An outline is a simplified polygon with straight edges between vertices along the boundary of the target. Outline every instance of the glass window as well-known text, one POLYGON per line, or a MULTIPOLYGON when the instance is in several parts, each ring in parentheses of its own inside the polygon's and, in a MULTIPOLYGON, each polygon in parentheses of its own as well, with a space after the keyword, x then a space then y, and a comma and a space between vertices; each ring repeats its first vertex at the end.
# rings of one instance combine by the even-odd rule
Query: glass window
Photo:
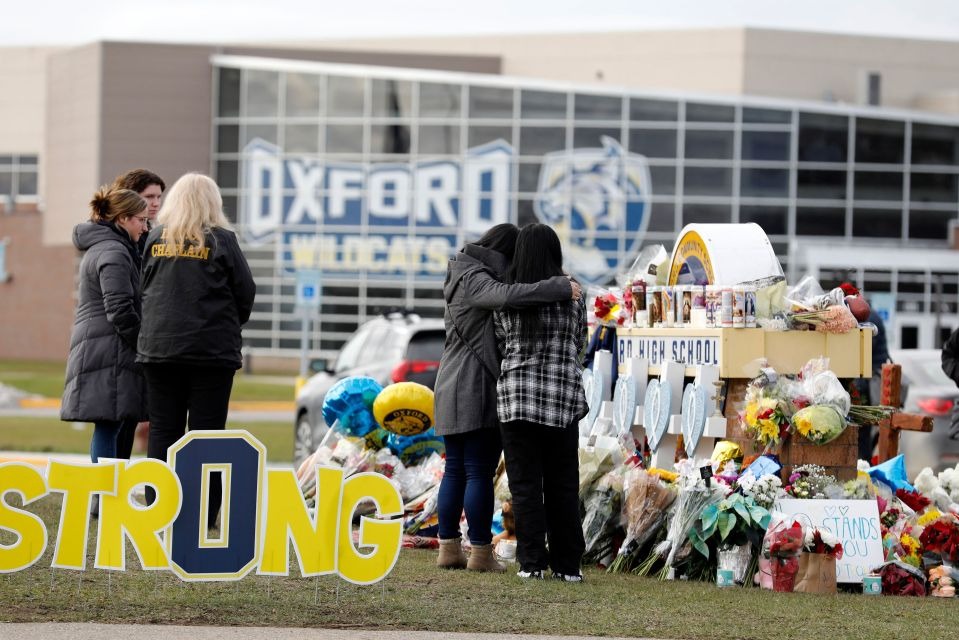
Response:
POLYGON ((443 83, 432 83, 420 82, 419 87, 419 115, 423 117, 442 117, 459 118, 461 113, 461 86, 443 83))
POLYGON ((564 127, 541 127, 523 126, 520 131, 520 155, 534 156, 554 151, 565 150, 566 132, 564 127))
POLYGON ((471 148, 475 147, 498 140, 503 140, 512 145, 512 127, 507 125, 502 126, 470 126, 468 133, 468 146, 471 148))
POLYGON ((363 346, 357 359, 357 365, 364 365, 376 362, 383 359, 383 353, 384 349, 394 348, 398 341, 391 328, 387 325, 377 325, 371 331, 363 346))
POLYGON ((219 153, 239 153, 239 125, 219 125, 217 128, 217 139, 216 148, 219 153))
POLYGON ((912 141, 911 164, 933 164, 950 165, 959 164, 959 128, 918 123, 914 123, 912 127, 912 141))
POLYGON ((226 195, 222 195, 223 209, 225 215, 229 221, 235 223, 237 219, 237 213, 238 209, 237 202, 238 200, 236 196, 226 195))
POLYGON ((622 98, 617 96, 574 94, 574 112, 576 120, 622 120, 622 98))
POLYGON ((286 73, 285 113, 288 117, 318 117, 320 112, 320 75, 305 73, 286 73))
POLYGON ((674 233, 676 229, 675 226, 675 203, 671 201, 658 201, 651 203, 650 216, 647 228, 647 232, 665 232, 674 233))
POLYGON ((275 117, 278 113, 279 99, 279 73, 274 71, 247 69, 244 73, 246 92, 245 115, 255 117, 275 117))
POLYGON ((878 172, 856 171, 854 178, 854 196, 856 200, 884 200, 901 201, 903 194, 903 174, 898 172, 878 172))
POLYGON ((742 122, 747 123, 776 124, 786 124, 791 123, 791 112, 779 110, 750 107, 743 107, 742 114, 742 122))
POLYGON ((958 177, 954 174, 926 173, 914 173, 910 177, 910 200, 914 202, 943 202, 956 203, 959 199, 959 183, 958 177))
POLYGON ((517 224, 521 227, 532 222, 540 222, 534 211, 533 199, 529 198, 517 198, 517 224))
POLYGON ((715 205, 684 203, 682 215, 682 225, 697 223, 727 223, 731 222, 731 207, 727 205, 715 205))
POLYGON ((328 116, 333 117, 360 117, 364 115, 364 101, 365 91, 363 78, 352 77, 329 76, 327 87, 328 116))
POLYGON ((949 236, 949 225, 955 218, 955 212, 927 211, 912 209, 909 213, 909 237, 916 239, 947 240, 949 236))
POLYGON ((4 170, 0 170, 0 196, 8 196, 12 195, 12 188, 13 184, 11 171, 4 170))
POLYGON ((735 118, 735 108, 729 105, 698 103, 689 102, 686 106, 686 122, 733 122, 735 118))
POLYGON ((827 208, 799 207, 796 213, 796 234, 802 236, 845 236, 845 209, 828 207, 827 208))
POLYGON ((455 125, 421 125, 419 129, 418 144, 418 152, 424 154, 459 154, 462 150, 460 138, 460 127, 455 125))
POLYGON ((412 83, 407 81, 379 79, 373 79, 371 86, 372 99, 371 112, 374 117, 408 117, 412 115, 412 83))
POLYGON ((238 188, 238 183, 239 163, 235 160, 218 160, 216 163, 216 182, 221 189, 238 188))
POLYGON ((602 137, 608 137, 618 142, 621 136, 621 131, 619 128, 599 127, 581 127, 579 126, 574 129, 573 136, 573 148, 595 148, 602 147, 602 137))
POLYGON ((756 131, 743 131, 742 138, 741 156, 743 160, 749 160, 788 161, 790 152, 790 134, 786 132, 756 131))
POLYGON ((844 116, 810 113, 800 113, 799 124, 798 157, 800 161, 821 162, 846 162, 847 158, 848 136, 848 118, 844 116))
POLYGON ((743 197, 788 197, 789 181, 789 171, 785 169, 760 169, 744 168, 741 172, 741 179, 740 192, 743 197))
POLYGON ((340 352, 333 370, 338 372, 353 368, 358 364, 359 355, 371 332, 373 325, 368 324, 361 327, 343 346, 340 352))
POLYGON ((0 155, 0 166, 5 166, 14 164, 14 155, 0 155))
POLYGON ((17 192, 18 196, 35 196, 38 194, 37 175, 36 171, 22 171, 18 174, 17 187, 17 192))
POLYGON ((767 235, 785 235, 788 231, 788 209, 784 206, 750 205, 740 206, 739 219, 741 223, 755 223, 762 227, 767 235))
POLYGON ((406 124, 398 124, 378 125, 371 126, 371 153, 406 154, 410 153, 410 129, 406 124))
POLYGON ((671 165, 667 166, 651 165, 650 170, 651 190, 654 195, 672 195, 676 193, 676 167, 671 165))
POLYGON ((222 117, 235 117, 239 116, 240 106, 240 83, 241 73, 239 69, 225 68, 220 68, 218 74, 219 78, 218 95, 218 115, 222 117))
POLYGON ((524 162, 519 164, 519 191, 526 193, 535 193, 538 191, 541 166, 540 162, 524 162))
POLYGON ((732 186, 732 170, 728 168, 716 167, 692 167, 686 166, 684 172, 684 194, 689 195, 710 195, 727 196, 731 195, 732 186))
POLYGON ((284 126, 284 151, 292 153, 312 153, 314 154, 319 152, 319 125, 313 124, 293 124, 284 126))
POLYGON ((278 144, 278 129, 276 124, 249 124, 245 126, 243 144, 244 147, 256 138, 272 144, 278 144))
POLYGON ((326 128, 326 151, 329 153, 363 153, 363 125, 328 125, 326 128))
POLYGON ((642 129, 636 128, 629 131, 629 150, 634 153, 638 153, 651 158, 675 158, 677 150, 677 133, 675 129, 642 129))
POLYGON ((857 237, 869 237, 900 238, 902 234, 902 210, 893 209, 857 208, 853 212, 853 235, 857 237))
POLYGON ((566 119, 567 105, 568 94, 548 91, 521 90, 521 119, 566 119))
POLYGON ((903 122, 862 118, 858 118, 856 122, 856 163, 902 163, 904 156, 905 126, 903 122))
POLYGON ((655 100, 632 98, 629 102, 629 116, 631 121, 678 121, 678 103, 673 101, 655 100))
POLYGON ((38 156, 34 155, 20 155, 18 158, 18 162, 21 167, 32 166, 36 166, 38 163, 38 156))
POLYGON ((842 171, 805 170, 800 169, 797 173, 797 194, 799 198, 834 199, 845 199, 846 191, 847 173, 842 171))
POLYGON ((733 131, 686 130, 685 143, 685 158, 690 159, 731 159, 733 155, 733 131))
POLYGON ((476 86, 469 86, 469 115, 473 118, 513 118, 513 89, 507 88, 476 86))

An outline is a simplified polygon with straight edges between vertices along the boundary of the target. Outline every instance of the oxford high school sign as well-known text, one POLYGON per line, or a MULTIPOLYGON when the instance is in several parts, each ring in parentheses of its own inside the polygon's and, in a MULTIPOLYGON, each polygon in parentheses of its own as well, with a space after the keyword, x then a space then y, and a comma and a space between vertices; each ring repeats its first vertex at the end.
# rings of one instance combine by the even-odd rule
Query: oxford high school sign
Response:
MULTIPOLYGON (((304 269, 343 274, 363 271, 378 276, 443 276, 448 259, 465 239, 480 236, 490 225, 517 221, 513 198, 512 173, 514 150, 502 139, 470 149, 462 160, 425 160, 413 163, 328 163, 311 156, 284 156, 277 146, 255 139, 244 150, 240 220, 245 239, 252 244, 274 242, 281 248, 282 264, 287 271, 304 269)), ((563 242, 567 268, 585 282, 603 282, 617 271, 621 257, 631 258, 641 243, 649 218, 650 179, 645 157, 625 152, 617 141, 604 136, 601 147, 551 153, 544 156, 533 210, 539 221, 554 227, 563 242)))

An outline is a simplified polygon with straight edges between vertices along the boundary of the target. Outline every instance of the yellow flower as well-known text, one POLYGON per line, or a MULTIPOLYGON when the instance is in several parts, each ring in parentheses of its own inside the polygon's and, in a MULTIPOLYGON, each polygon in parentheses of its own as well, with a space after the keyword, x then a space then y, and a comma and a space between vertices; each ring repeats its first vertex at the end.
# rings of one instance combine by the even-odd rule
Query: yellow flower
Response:
POLYGON ((797 429, 800 434, 805 437, 809 433, 813 426, 812 422, 808 417, 803 416, 793 420, 793 422, 797 429))
POLYGON ((759 426, 760 427, 759 436, 760 440, 765 443, 776 442, 779 438, 779 427, 778 423, 770 419, 761 419, 759 426))
POLYGON ((917 553, 920 546, 919 541, 907 534, 903 534, 900 539, 900 542, 905 552, 909 555, 915 555, 918 557, 917 553))
POLYGON ((921 515, 918 520, 918 524, 923 527, 937 520, 942 516, 941 512, 934 508, 928 510, 921 515))

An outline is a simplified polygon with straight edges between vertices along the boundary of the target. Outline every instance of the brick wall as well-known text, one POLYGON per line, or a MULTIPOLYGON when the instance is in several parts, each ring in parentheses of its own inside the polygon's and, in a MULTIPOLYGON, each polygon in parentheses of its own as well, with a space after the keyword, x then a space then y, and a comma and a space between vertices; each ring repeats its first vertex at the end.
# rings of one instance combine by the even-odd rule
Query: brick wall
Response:
POLYGON ((11 279, 0 284, 0 358, 34 359, 66 361, 74 310, 74 276, 77 251, 71 246, 46 247, 42 245, 41 214, 28 211, 16 211, 8 214, 0 214, 0 239, 7 239, 6 256, 6 269, 11 279))

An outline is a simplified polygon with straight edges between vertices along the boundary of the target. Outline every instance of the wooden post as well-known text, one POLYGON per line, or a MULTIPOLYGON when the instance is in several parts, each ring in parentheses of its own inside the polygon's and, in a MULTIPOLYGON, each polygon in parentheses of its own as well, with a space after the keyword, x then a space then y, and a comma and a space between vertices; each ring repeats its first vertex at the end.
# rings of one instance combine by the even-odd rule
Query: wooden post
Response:
MULTIPOLYGON (((890 459, 899 453, 899 432, 903 430, 927 432, 931 432, 933 428, 933 421, 931 417, 922 415, 902 413, 896 412, 892 413, 890 417, 881 421, 879 425, 878 462, 882 462, 890 459)), ((886 362, 882 367, 882 378, 880 400, 881 404, 899 409, 901 405, 901 365, 886 362)))

